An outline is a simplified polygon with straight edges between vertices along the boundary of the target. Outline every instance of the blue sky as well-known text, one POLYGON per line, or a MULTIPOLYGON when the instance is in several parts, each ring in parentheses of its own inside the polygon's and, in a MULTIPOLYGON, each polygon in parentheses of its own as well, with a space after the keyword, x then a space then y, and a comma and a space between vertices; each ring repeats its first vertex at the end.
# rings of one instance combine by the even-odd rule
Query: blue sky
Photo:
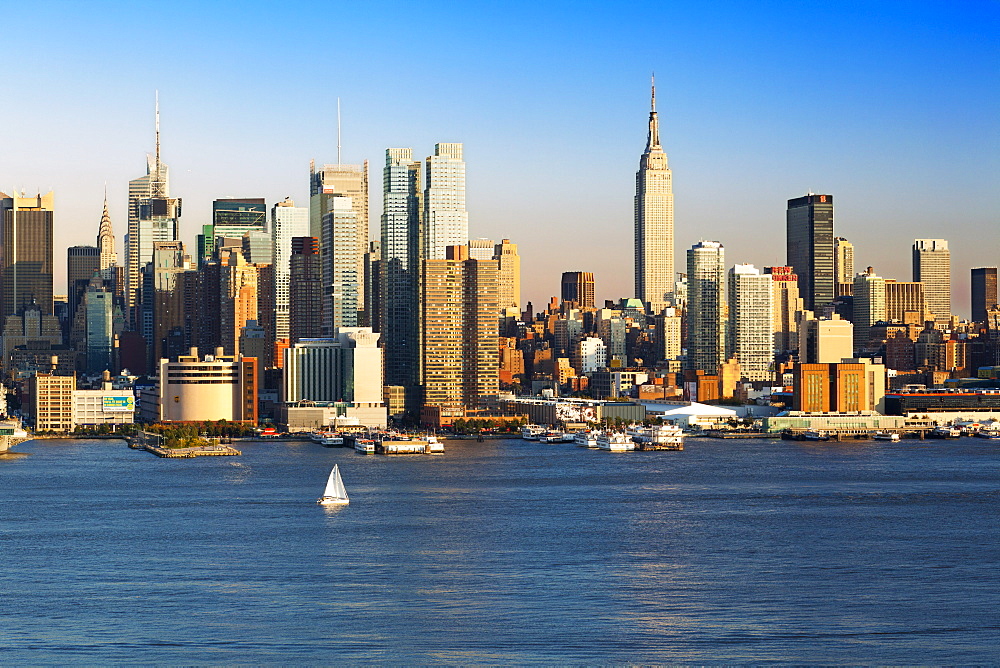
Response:
POLYGON ((915 237, 946 237, 952 246, 956 312, 967 315, 968 267, 1000 264, 1000 2, 949 2, 481 3, 212 3, 37 2, 6 13, 16 24, 0 42, 0 62, 7 64, 0 127, 0 189, 56 190, 57 267, 64 267, 64 246, 95 242, 105 181, 120 246, 125 230, 127 181, 144 173, 144 154, 153 150, 153 95, 160 90, 163 158, 171 166, 172 194, 183 198, 182 241, 191 242, 217 196, 257 196, 275 202, 288 195, 306 204, 308 161, 336 162, 336 98, 343 98, 343 162, 371 161, 372 231, 376 235, 384 148, 409 145, 422 157, 439 141, 465 142, 471 237, 510 238, 521 246, 524 298, 540 304, 556 293, 561 271, 594 271, 599 299, 631 296, 634 174, 645 141, 649 72, 656 71, 662 137, 674 173, 677 264, 683 266, 684 250, 702 238, 722 241, 730 263, 784 264, 784 201, 810 190, 835 195, 837 233, 855 243, 857 267, 873 265, 883 277, 910 280, 910 246, 915 237))

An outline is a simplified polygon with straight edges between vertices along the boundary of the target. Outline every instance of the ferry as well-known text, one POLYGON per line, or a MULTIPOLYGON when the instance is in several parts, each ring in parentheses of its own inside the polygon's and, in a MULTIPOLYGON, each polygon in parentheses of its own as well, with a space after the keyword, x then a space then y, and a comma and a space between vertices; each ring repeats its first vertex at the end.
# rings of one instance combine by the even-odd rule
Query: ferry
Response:
POLYGON ((311 433, 310 437, 312 441, 328 447, 341 446, 345 443, 342 435, 336 432, 320 430, 311 433))
POLYGON ((597 443, 597 439, 601 432, 598 432, 585 431, 576 433, 574 437, 574 442, 580 447, 595 449, 598 447, 597 443))
POLYGON ((961 429, 950 426, 939 426, 927 433, 927 438, 940 439, 956 439, 961 437, 962 433, 961 429))
POLYGON ((901 438, 899 434, 894 432, 882 431, 875 431, 872 436, 876 440, 898 442, 901 438))
POLYGON ((368 438, 357 437, 354 441, 354 447, 355 451, 365 454, 374 454, 376 450, 375 447, 375 441, 368 438))
POLYGON ((17 444, 29 439, 29 434, 22 426, 21 422, 13 417, 6 419, 0 419, 0 454, 8 452, 10 448, 17 444))
POLYGON ((684 431, 679 427, 671 424, 662 424, 657 426, 647 427, 635 427, 629 431, 629 434, 638 445, 640 450, 683 450, 684 431))
POLYGON ((976 435, 977 437, 986 439, 991 440, 1000 440, 1000 428, 984 428, 979 430, 976 435))
POLYGON ((539 437, 546 432, 545 428, 541 426, 532 424, 528 424, 521 428, 521 438, 525 440, 539 440, 539 437))
POLYGON ((439 440, 437 436, 431 435, 427 437, 427 441, 426 450, 427 454, 444 454, 444 444, 439 440))
POLYGON ((617 452, 631 451, 635 450, 636 444, 628 434, 619 432, 606 432, 597 437, 597 448, 599 449, 617 452))
POLYGON ((801 433, 801 438, 805 440, 816 441, 825 441, 829 440, 829 436, 822 432, 817 430, 806 430, 801 433))
POLYGON ((575 438, 574 434, 557 431, 547 431, 538 437, 539 442, 552 443, 573 442, 575 438))

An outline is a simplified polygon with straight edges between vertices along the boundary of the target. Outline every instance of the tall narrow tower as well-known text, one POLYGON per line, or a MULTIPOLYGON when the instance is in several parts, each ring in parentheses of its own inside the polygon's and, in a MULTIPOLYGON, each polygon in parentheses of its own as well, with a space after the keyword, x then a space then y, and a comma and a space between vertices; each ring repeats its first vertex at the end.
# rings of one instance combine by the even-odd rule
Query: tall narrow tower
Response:
POLYGON ((423 259, 445 259, 447 248, 454 245, 465 245, 468 241, 468 214, 466 210, 466 168, 463 143, 437 143, 433 154, 426 158, 423 228, 423 259))
POLYGON ((169 199, 169 173, 167 165, 163 164, 160 157, 160 140, 158 95, 155 110, 155 155, 147 155, 147 174, 129 182, 128 230, 125 238, 126 290, 126 305, 134 329, 139 327, 137 310, 139 306, 139 294, 142 283, 141 270, 153 257, 153 242, 177 241, 177 231, 181 209, 181 199, 169 199))
POLYGON ((105 191, 104 205, 97 238, 97 246, 99 250, 99 270, 104 270, 117 265, 117 254, 115 250, 115 245, 113 229, 108 210, 107 194, 105 191))
POLYGON ((673 296, 674 256, 674 223, 672 177, 667 158, 660 143, 657 112, 655 106, 655 84, 651 92, 651 106, 648 135, 646 148, 640 159, 639 169, 636 176, 635 217, 635 294, 653 314, 659 313, 673 296))
POLYGON ((786 214, 786 241, 787 263, 798 276, 800 292, 807 310, 816 311, 831 302, 836 295, 835 250, 833 231, 834 222, 833 199, 831 195, 810 193, 805 196, 788 200, 786 214))
POLYGON ((947 323, 951 316, 950 253, 947 240, 939 239, 915 239, 912 252, 913 281, 923 282, 926 308, 934 314, 937 323, 947 323))

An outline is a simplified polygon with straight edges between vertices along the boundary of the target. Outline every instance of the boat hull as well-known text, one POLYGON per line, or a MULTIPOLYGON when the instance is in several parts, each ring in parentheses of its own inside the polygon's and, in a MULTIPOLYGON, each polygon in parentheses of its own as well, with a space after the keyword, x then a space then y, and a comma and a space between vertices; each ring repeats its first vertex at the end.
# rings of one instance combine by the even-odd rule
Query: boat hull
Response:
POLYGON ((322 505, 349 505, 349 500, 334 498, 336 497, 321 497, 317 500, 317 504, 322 505))

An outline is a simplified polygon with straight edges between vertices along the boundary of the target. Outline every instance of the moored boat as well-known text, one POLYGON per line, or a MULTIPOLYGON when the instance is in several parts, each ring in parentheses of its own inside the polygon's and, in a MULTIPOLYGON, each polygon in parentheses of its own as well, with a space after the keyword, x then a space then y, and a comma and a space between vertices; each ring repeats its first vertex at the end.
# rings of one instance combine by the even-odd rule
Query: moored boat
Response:
POLYGON ((574 441, 579 447, 583 447, 593 449, 597 448, 597 438, 600 434, 600 432, 585 431, 576 433, 574 437, 574 441))
POLYGON ((943 425, 934 428, 926 434, 928 438, 941 439, 956 439, 962 436, 962 430, 951 426, 943 425))
POLYGON ((545 433, 545 428, 539 425, 529 424, 521 427, 521 438, 525 440, 538 440, 541 435, 545 433))
POLYGON ((877 431, 872 434, 872 436, 875 440, 888 441, 896 442, 900 440, 900 435, 898 433, 885 431, 877 431))
POLYGON ((365 454, 375 454, 375 441, 367 438, 358 437, 354 439, 354 447, 355 451, 365 454))
POLYGON ((639 445, 638 450, 683 450, 684 431, 679 427, 671 424, 662 424, 657 426, 645 427, 638 427, 631 430, 630 434, 635 442, 639 445))
POLYGON ((635 450, 635 443, 628 434, 620 432, 606 432, 597 437, 597 448, 599 449, 618 452, 631 451, 635 450))

